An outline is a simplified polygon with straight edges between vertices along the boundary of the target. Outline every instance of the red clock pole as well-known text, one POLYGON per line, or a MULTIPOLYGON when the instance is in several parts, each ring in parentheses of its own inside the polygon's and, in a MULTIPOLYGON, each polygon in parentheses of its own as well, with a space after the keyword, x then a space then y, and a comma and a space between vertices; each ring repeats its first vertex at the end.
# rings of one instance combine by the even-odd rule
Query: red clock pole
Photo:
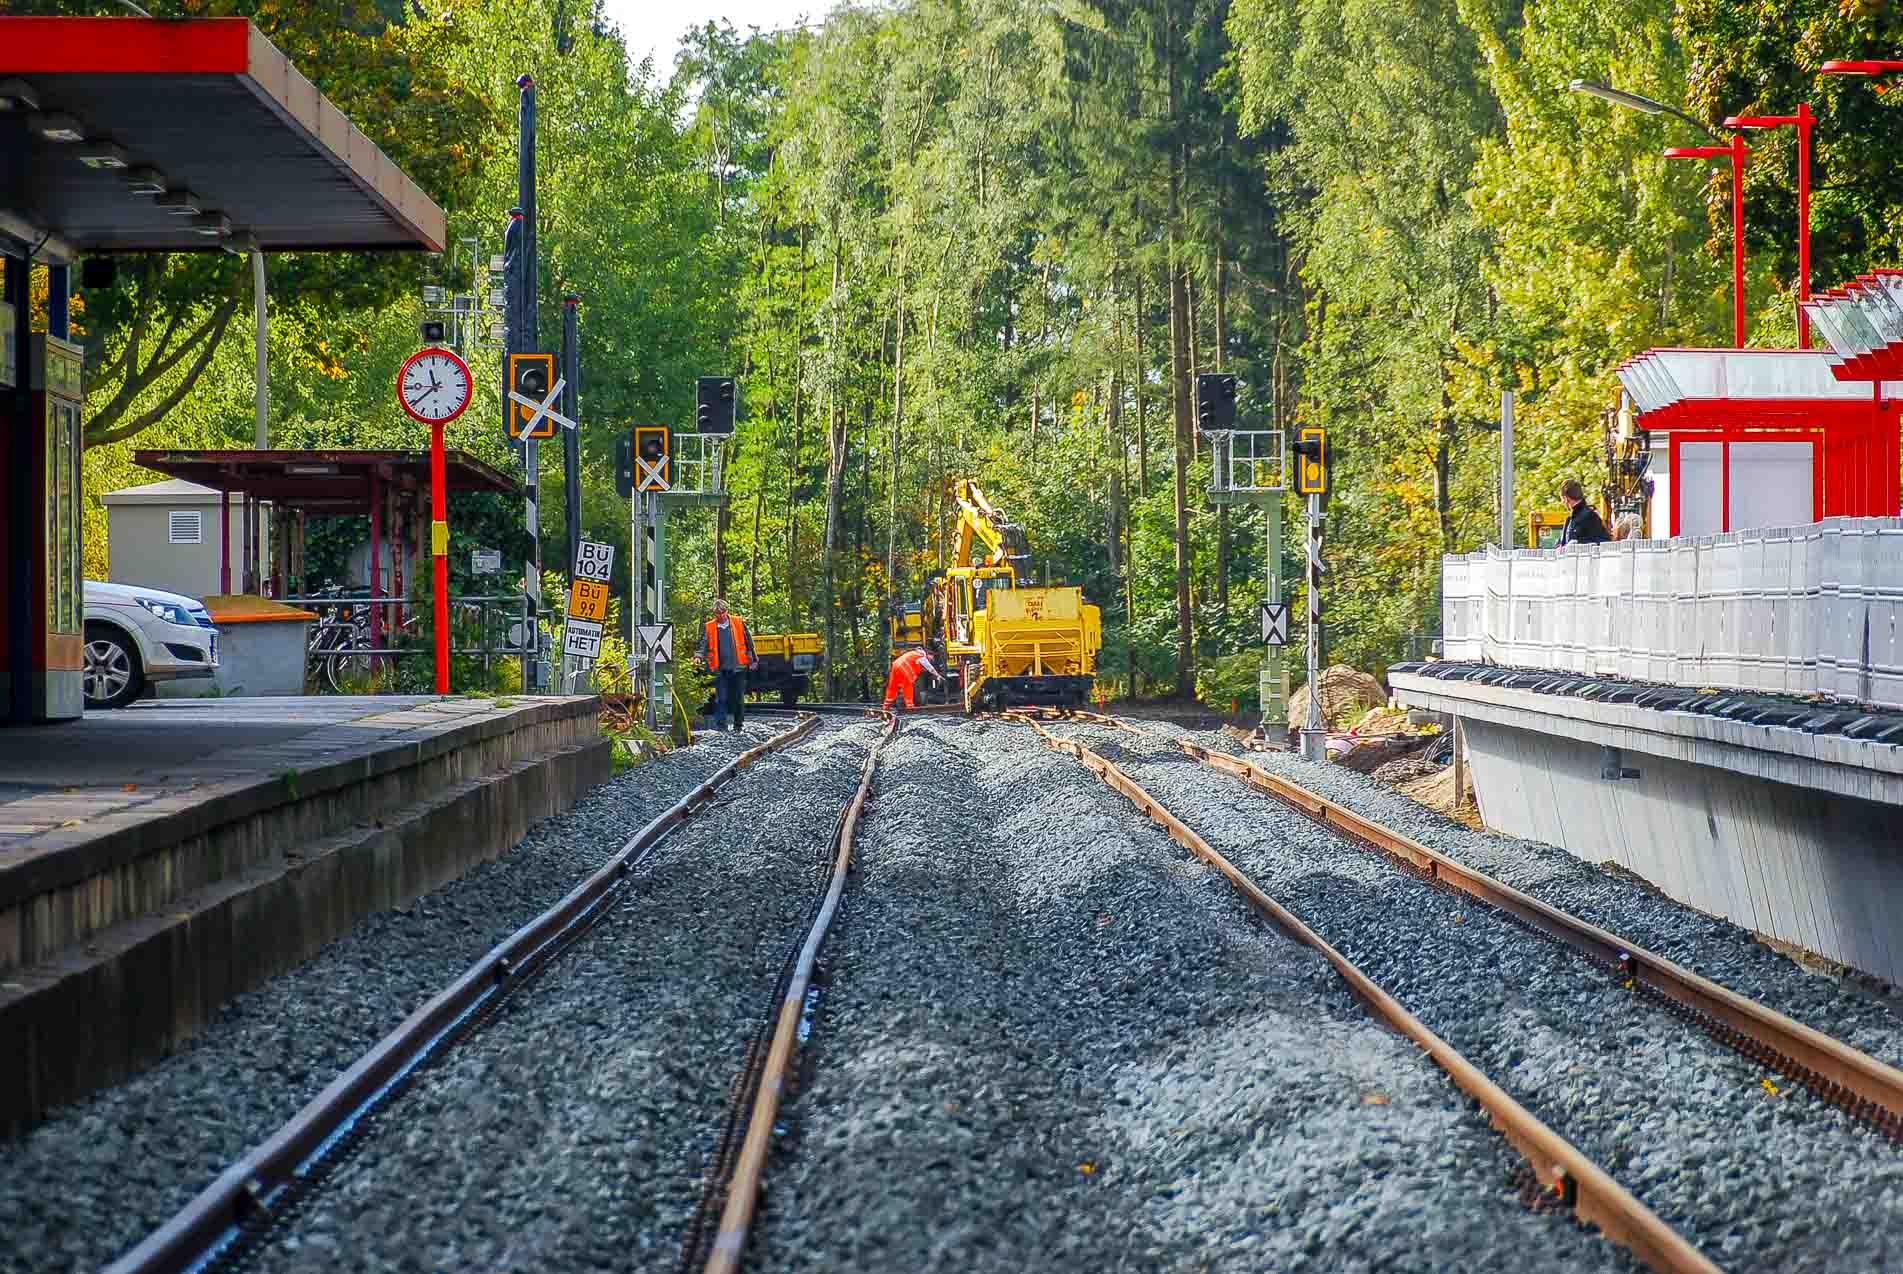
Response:
POLYGON ((431 482, 433 579, 436 676, 436 692, 440 695, 450 694, 450 647, 447 558, 449 537, 446 516, 446 495, 445 428, 442 421, 432 424, 431 453, 431 482))
POLYGON ((446 696, 450 691, 450 632, 447 555, 449 546, 446 501, 445 425, 465 411, 471 396, 472 381, 466 363, 452 351, 432 346, 413 354, 398 371, 397 384, 399 403, 412 418, 430 426, 431 554, 433 562, 436 692, 446 696), (450 396, 446 403, 435 402, 437 395, 447 390, 450 396))

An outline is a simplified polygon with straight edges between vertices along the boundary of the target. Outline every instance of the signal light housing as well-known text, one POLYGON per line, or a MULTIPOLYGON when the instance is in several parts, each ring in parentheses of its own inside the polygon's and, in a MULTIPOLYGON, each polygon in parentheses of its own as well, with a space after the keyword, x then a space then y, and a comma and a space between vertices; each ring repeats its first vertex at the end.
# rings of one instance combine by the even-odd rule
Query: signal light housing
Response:
POLYGON ((1196 377, 1197 403, 1197 428, 1203 432, 1228 432, 1234 430, 1237 416, 1237 379, 1233 374, 1205 373, 1196 377))
POLYGON ((734 377, 703 376, 697 379, 696 432, 703 434, 730 434, 734 431, 737 403, 737 389, 734 377))
MULTIPOLYGON (((555 379, 555 355, 547 352, 509 353, 507 383, 512 391, 539 404, 546 399, 555 379)), ((514 440, 552 438, 555 434, 556 422, 547 414, 529 431, 529 422, 535 417, 535 410, 511 399, 507 404, 508 436, 514 440)))
POLYGON ((631 498, 634 488, 633 436, 631 432, 616 438, 615 461, 615 483, 618 494, 623 498, 631 498))
POLYGON ((633 432, 633 447, 635 484, 642 492, 661 492, 671 489, 671 441, 669 429, 665 426, 637 426, 633 432))
POLYGON ((1303 427, 1296 442, 1289 448, 1296 457, 1294 489, 1298 495, 1326 495, 1329 489, 1331 461, 1325 427, 1303 427))

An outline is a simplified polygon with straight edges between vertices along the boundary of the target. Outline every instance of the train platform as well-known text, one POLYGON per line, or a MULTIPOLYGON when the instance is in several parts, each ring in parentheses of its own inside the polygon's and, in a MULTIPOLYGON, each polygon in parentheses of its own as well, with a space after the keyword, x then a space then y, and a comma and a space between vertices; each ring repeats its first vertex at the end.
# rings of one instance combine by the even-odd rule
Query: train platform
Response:
POLYGON ((609 748, 596 727, 597 701, 591 697, 373 697, 243 698, 149 702, 63 724, 0 731, 0 1034, 21 1043, 0 1059, 0 1128, 16 1127, 174 1047, 234 994, 301 960, 369 912, 402 904, 515 843, 532 823, 562 810, 610 772, 609 748))
POLYGON ((1443 559, 1443 660, 1390 667, 1389 684, 1402 702, 1457 717, 1481 815, 1488 828, 1559 846, 1590 862, 1616 862, 1676 900, 1897 985, 1903 980, 1903 865, 1894 828, 1903 799, 1903 657, 1897 644, 1903 584, 1893 546, 1903 527, 1895 518, 1833 518, 1811 524, 1678 539, 1476 554, 1443 559))

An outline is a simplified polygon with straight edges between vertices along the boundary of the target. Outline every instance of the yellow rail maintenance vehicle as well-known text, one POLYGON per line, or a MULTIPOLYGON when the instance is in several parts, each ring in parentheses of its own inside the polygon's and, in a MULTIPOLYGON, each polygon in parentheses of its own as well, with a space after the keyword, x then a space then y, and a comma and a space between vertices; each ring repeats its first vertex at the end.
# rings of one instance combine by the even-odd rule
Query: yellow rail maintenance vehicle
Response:
POLYGON ((1074 586, 1033 586, 1027 574, 1030 552, 1023 528, 1002 518, 970 479, 956 479, 950 492, 959 512, 954 551, 944 576, 933 583, 925 606, 924 645, 942 650, 968 711, 1023 706, 1081 706, 1088 702, 1102 640, 1101 611, 1074 586))
POLYGON ((888 625, 891 648, 894 655, 927 646, 925 606, 921 603, 894 601, 888 614, 888 625))
MULTIPOLYGON (((809 691, 811 680, 825 664, 822 638, 818 632, 760 633, 749 632, 748 637, 757 665, 747 679, 747 697, 778 697, 784 706, 792 707, 809 691)), ((703 715, 711 714, 715 705, 711 686, 708 696, 700 708, 703 715)))
POLYGON ((811 679, 824 664, 823 641, 818 632, 769 633, 748 634, 758 666, 748 678, 748 694, 769 697, 777 695, 783 705, 790 707, 809 691, 811 679))

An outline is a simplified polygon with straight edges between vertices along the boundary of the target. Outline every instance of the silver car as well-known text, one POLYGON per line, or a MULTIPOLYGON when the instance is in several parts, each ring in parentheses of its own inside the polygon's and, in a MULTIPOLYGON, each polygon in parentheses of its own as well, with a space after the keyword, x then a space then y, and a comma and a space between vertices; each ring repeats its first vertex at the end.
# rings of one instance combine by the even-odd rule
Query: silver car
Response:
POLYGON ((84 695, 87 708, 116 708, 133 700, 149 685, 160 681, 212 677, 217 667, 217 631, 201 601, 162 590, 89 580, 85 581, 84 695))

